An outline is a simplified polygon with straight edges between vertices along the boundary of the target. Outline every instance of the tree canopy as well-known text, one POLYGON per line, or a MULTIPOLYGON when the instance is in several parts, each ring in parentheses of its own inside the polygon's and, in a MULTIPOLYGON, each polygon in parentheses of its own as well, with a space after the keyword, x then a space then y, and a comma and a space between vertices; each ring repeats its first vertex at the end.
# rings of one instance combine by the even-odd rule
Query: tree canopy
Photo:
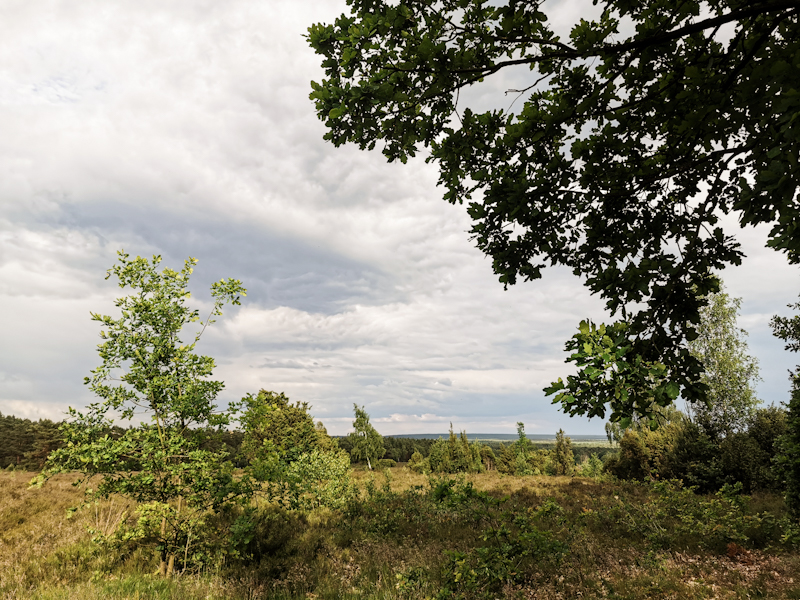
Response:
POLYGON ((745 431, 753 418, 759 402, 754 386, 760 378, 757 359, 748 354, 747 332, 737 326, 737 319, 741 304, 741 298, 732 298, 723 291, 710 295, 709 303, 701 309, 701 322, 698 329, 699 337, 689 344, 690 351, 703 363, 705 370, 703 380, 709 387, 708 404, 696 403, 691 411, 691 415, 709 434, 726 436, 738 431, 745 431))
POLYGON ((225 383, 212 379, 215 359, 194 352, 203 333, 226 304, 239 305, 245 290, 238 279, 221 280, 211 285, 212 309, 203 322, 198 311, 187 306, 189 280, 197 259, 187 258, 181 271, 159 267, 161 256, 131 258, 120 250, 118 263, 108 270, 106 278, 116 277, 120 288, 128 288, 131 293, 115 300, 120 317, 92 313, 92 319, 103 325, 97 350, 102 362, 84 381, 100 399, 82 412, 69 408, 70 419, 60 427, 65 444, 50 454, 45 469, 35 481, 40 483, 57 473, 75 471, 83 474, 76 484, 96 478, 95 495, 106 498, 118 493, 137 502, 139 518, 130 538, 151 540, 161 556, 160 573, 170 575, 180 549, 187 555, 192 530, 198 527, 206 510, 217 511, 252 493, 247 479, 234 477, 233 467, 225 450, 207 450, 208 442, 231 422, 230 411, 219 411, 215 400, 225 383), (198 328, 190 343, 182 341, 186 325, 198 328), (115 418, 130 422, 130 428, 114 430, 115 418))
POLYGON ((466 204, 477 246, 493 259, 493 267, 503 285, 540 278, 546 265, 568 266, 619 320, 597 335, 589 322, 572 343, 578 350, 570 359, 580 367, 578 374, 548 388, 568 413, 603 417, 610 402, 612 420, 651 413, 653 405, 668 405, 680 394, 691 402, 706 398, 707 387, 701 381, 702 365, 685 345, 695 337, 706 295, 719 290, 712 271, 741 263, 740 244, 720 225, 723 215, 732 215, 744 226, 772 224, 767 245, 785 253, 792 263, 800 261, 800 225, 798 200, 800 121, 800 2, 787 0, 661 1, 604 0, 598 20, 576 22, 567 40, 556 34, 540 1, 519 0, 491 3, 475 0, 347 0, 351 10, 331 24, 311 25, 307 40, 321 56, 326 78, 311 85, 318 115, 328 128, 325 137, 337 146, 349 142, 370 150, 380 144, 387 159, 405 161, 424 148, 438 167, 446 201, 466 204), (477 112, 459 105, 459 91, 520 64, 530 69, 527 88, 511 91, 523 98, 515 107, 477 112))
POLYGON ((355 418, 353 422, 354 431, 348 435, 351 442, 351 447, 350 456, 356 460, 365 459, 369 469, 372 470, 372 462, 382 457, 386 452, 383 442, 383 438, 371 424, 369 415, 364 408, 354 404, 354 414, 355 418))
MULTIPOLYGON (((787 432, 781 441, 782 451, 776 461, 785 483, 785 499, 790 510, 796 517, 800 517, 800 364, 794 371, 790 371, 791 391, 786 420, 787 432)), ((791 317, 774 316, 770 322, 774 335, 785 342, 785 349, 792 352, 800 352, 800 302, 788 306, 796 313, 791 317)))

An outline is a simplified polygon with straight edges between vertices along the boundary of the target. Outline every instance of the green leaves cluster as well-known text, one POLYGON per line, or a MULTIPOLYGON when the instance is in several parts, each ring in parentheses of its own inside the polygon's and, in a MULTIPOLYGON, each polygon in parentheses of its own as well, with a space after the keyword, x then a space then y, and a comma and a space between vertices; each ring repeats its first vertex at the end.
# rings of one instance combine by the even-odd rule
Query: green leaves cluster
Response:
POLYGON ((321 425, 314 422, 307 402, 292 402, 283 394, 261 389, 256 395, 248 394, 237 407, 243 411, 239 419, 244 433, 241 451, 249 463, 248 470, 259 483, 269 499, 292 509, 308 509, 321 506, 342 507, 355 492, 350 480, 350 460, 346 452, 339 449, 321 425))
POLYGON ((82 474, 76 485, 96 479, 92 494, 103 499, 118 493, 140 503, 139 525, 128 532, 154 544, 161 556, 163 574, 171 573, 178 550, 187 551, 192 530, 198 528, 208 511, 215 512, 253 492, 248 479, 236 476, 226 453, 207 449, 216 436, 231 422, 231 411, 219 411, 214 400, 225 384, 212 378, 214 359, 194 353, 201 335, 226 304, 238 305, 245 290, 237 279, 222 280, 211 285, 212 306, 205 322, 200 320, 199 312, 185 304, 191 295, 187 288, 196 259, 187 259, 182 270, 158 269, 162 257, 130 259, 129 255, 119 251, 119 262, 108 271, 107 278, 116 277, 120 286, 133 292, 114 301, 121 314, 118 318, 92 313, 92 319, 104 325, 98 350, 102 363, 84 381, 100 399, 83 412, 70 408, 70 419, 60 428, 65 445, 51 454, 39 482, 57 473, 75 471, 82 474), (182 337, 184 327, 195 324, 198 329, 186 343, 182 337), (129 429, 114 428, 115 418, 130 423, 129 429))
POLYGON ((724 291, 709 296, 707 305, 701 309, 701 322, 698 328, 698 337, 687 345, 690 351, 705 366, 701 381, 709 387, 707 403, 697 403, 691 409, 694 419, 713 436, 724 436, 746 429, 752 419, 759 401, 753 385, 759 380, 758 360, 748 354, 747 332, 737 326, 737 319, 742 299, 729 297, 724 291))
POLYGON ((371 424, 369 420, 370 418, 364 408, 354 404, 354 411, 355 419, 353 422, 354 431, 349 436, 351 443, 351 448, 350 455, 355 460, 366 460, 369 469, 372 470, 372 463, 382 457, 386 451, 383 442, 383 438, 371 424))
POLYGON ((476 442, 470 443, 465 432, 461 432, 459 436, 455 435, 451 424, 449 435, 447 439, 440 438, 433 443, 428 457, 420 470, 436 473, 475 473, 482 472, 484 468, 480 444, 476 442))
POLYGON ((566 413, 604 417, 607 402, 611 410, 610 421, 620 421, 623 427, 629 426, 633 415, 655 415, 653 406, 668 406, 679 396, 679 385, 667 378, 668 370, 665 365, 656 361, 647 361, 634 351, 634 344, 629 341, 629 326, 621 321, 610 326, 582 320, 578 332, 566 343, 566 350, 574 352, 567 360, 577 363, 578 373, 567 377, 566 383, 561 378, 544 390, 547 395, 555 395, 552 403, 561 403, 566 413))
MULTIPOLYGON (((785 496, 787 504, 795 517, 800 516, 800 365, 790 374, 791 386, 791 394, 789 402, 786 421, 787 431, 781 442, 781 453, 778 459, 778 465, 785 480, 786 490, 785 496)), ((800 313, 790 317, 774 316, 771 322, 774 335, 785 342, 787 350, 795 352, 800 351, 800 313)), ((788 306, 793 310, 800 312, 800 302, 788 306)))
POLYGON ((659 405, 677 396, 673 383, 690 402, 705 398, 699 359, 685 351, 684 342, 693 339, 706 294, 718 291, 718 283, 707 274, 742 261, 738 242, 720 226, 720 215, 732 214, 743 225, 771 224, 768 245, 787 254, 791 263, 800 261, 797 191, 800 180, 800 86, 800 10, 795 3, 779 0, 669 3, 603 0, 600 19, 575 23, 568 40, 556 36, 540 1, 526 0, 487 3, 480 0, 348 0, 350 11, 330 24, 311 25, 307 41, 321 57, 326 78, 312 84, 311 98, 328 130, 325 137, 337 146, 351 142, 366 150, 380 146, 387 159, 404 161, 426 148, 428 161, 437 162, 446 201, 464 203, 473 221, 472 235, 504 285, 540 278, 546 265, 566 265, 625 323, 611 326, 609 359, 580 372, 561 397, 567 413, 605 416, 605 398, 610 398, 612 419, 650 414, 648 397, 659 405), (529 67, 531 73, 515 113, 510 107, 479 112, 458 105, 460 91, 517 65, 529 67), (584 383, 603 380, 610 395, 585 396, 584 383), (628 380, 654 384, 633 396, 628 380))

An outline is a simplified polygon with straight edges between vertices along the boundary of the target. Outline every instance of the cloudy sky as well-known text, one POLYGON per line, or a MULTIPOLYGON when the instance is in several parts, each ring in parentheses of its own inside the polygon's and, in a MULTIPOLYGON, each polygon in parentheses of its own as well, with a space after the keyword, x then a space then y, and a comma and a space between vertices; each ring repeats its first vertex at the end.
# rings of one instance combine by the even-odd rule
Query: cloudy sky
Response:
MULTIPOLYGON (((226 382, 223 402, 266 387, 310 404, 332 434, 347 433, 354 403, 364 405, 383 434, 446 431, 449 425, 472 432, 512 432, 520 419, 530 433, 602 433, 603 422, 562 416, 540 390, 551 381, 570 372, 562 346, 582 318, 604 319, 602 307, 568 271, 550 270, 541 281, 503 290, 486 259, 469 240, 465 209, 442 202, 434 168, 420 160, 389 166, 380 154, 330 146, 308 98, 310 81, 322 79, 319 61, 302 37, 311 22, 329 22, 346 8, 344 0, 104 1, 5 0, 0 7, 0 318, 0 413, 60 419, 68 406, 82 407, 93 399, 81 381, 97 363, 98 325, 90 320, 89 311, 114 314, 112 300, 121 290, 103 277, 121 248, 132 255, 162 254, 165 265, 179 268, 188 255, 200 259, 191 284, 198 307, 207 308, 209 283, 226 276, 241 279, 249 292, 241 308, 230 310, 205 334, 198 350, 217 358, 217 375, 226 382)), ((764 248, 765 230, 747 230, 739 236, 749 257, 741 268, 724 274, 730 292, 744 299, 740 324, 750 332, 750 349, 761 360, 760 396, 768 402, 785 400, 792 358, 769 333, 768 318, 798 297, 798 269, 764 248)), ((519 71, 471 92, 465 99, 476 107, 505 106, 504 90, 526 80, 519 71)), ((564 26, 586 13, 582 2, 550 3, 555 20, 564 26)))

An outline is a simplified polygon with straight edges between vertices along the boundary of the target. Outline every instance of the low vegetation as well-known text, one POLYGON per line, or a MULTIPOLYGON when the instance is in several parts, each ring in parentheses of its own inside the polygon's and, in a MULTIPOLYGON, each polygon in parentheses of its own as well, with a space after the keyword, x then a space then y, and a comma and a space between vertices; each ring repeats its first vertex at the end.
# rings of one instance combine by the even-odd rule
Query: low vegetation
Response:
MULTIPOLYGON (((545 598, 800 598, 800 538, 795 463, 790 455, 797 422, 781 408, 759 408, 750 384, 758 372, 733 328, 736 312, 721 295, 705 318, 697 349, 709 365, 707 386, 714 401, 687 416, 667 406, 608 423, 612 452, 577 452, 561 429, 548 447, 531 443, 521 422, 513 444, 472 443, 464 432, 426 443, 385 439, 371 425, 365 408, 354 405, 353 433, 339 444, 310 413, 310 405, 264 389, 220 410, 215 400, 225 383, 211 379, 215 360, 195 353, 197 342, 224 304, 237 304, 244 290, 236 279, 212 285, 213 309, 204 323, 186 303, 194 259, 187 260, 182 271, 158 268, 160 258, 131 260, 122 252, 118 264, 108 271, 134 293, 116 300, 123 316, 92 315, 104 326, 98 351, 103 363, 85 381, 101 400, 59 425, 2 416, 0 426, 8 469, 0 477, 0 593, 5 598, 149 599, 362 598, 444 599, 545 598), (181 329, 196 322, 200 329, 189 344, 181 343, 181 329), (744 374, 737 385, 730 385, 729 370, 744 374), (45 467, 36 475, 22 470, 45 467)), ((800 339, 793 328, 783 339, 800 339)))
POLYGON ((41 489, 27 487, 32 473, 6 472, 0 474, 0 589, 3 598, 151 599, 378 598, 797 598, 800 594, 800 531, 788 516, 781 496, 764 492, 748 496, 732 485, 713 495, 699 495, 675 482, 622 482, 602 478, 537 476, 509 477, 495 471, 457 476, 422 475, 402 466, 377 473, 357 469, 353 474, 356 492, 340 509, 320 507, 295 510, 258 500, 216 518, 240 523, 231 541, 211 537, 177 561, 173 578, 159 576, 159 557, 139 542, 114 537, 121 525, 134 526, 134 506, 116 495, 70 513, 68 509, 83 501, 82 489, 71 486, 74 477, 59 475, 41 489))

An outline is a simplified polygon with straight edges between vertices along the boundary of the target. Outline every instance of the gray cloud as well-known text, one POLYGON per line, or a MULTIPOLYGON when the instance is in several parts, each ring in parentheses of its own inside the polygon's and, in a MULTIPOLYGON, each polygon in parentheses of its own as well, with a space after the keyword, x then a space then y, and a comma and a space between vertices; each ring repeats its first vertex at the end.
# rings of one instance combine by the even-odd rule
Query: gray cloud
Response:
MULTIPOLYGON (((541 281, 504 290, 491 272, 491 264, 468 241, 469 220, 463 208, 442 203, 435 167, 418 158, 406 165, 386 164, 381 154, 328 145, 308 97, 310 80, 322 78, 319 62, 301 36, 313 21, 329 21, 347 8, 340 0, 306 2, 123 2, 39 0, 4 3, 0 28, 0 220, 0 412, 58 419, 68 405, 82 406, 92 400, 81 381, 96 364, 97 324, 89 320, 89 312, 113 313, 113 299, 121 290, 103 278, 120 247, 134 255, 162 254, 166 265, 179 266, 188 255, 201 259, 191 284, 196 302, 207 309, 209 283, 222 277, 238 277, 250 291, 241 308, 229 310, 205 335, 198 350, 215 357, 227 388, 220 400, 228 401, 265 386, 311 404, 333 433, 347 432, 354 402, 364 405, 384 433, 459 429, 513 432, 516 420, 524 420, 529 431, 602 432, 602 422, 567 418, 552 407, 540 389, 568 371, 562 346, 582 318, 604 319, 603 308, 566 269, 550 269, 541 281)), ((764 231, 742 234, 749 259, 741 269, 724 274, 732 293, 744 297, 743 323, 752 331, 751 346, 763 362, 762 398, 785 398, 785 371, 793 360, 769 334, 768 317, 795 299, 797 269, 763 248, 764 231)), ((511 103, 504 90, 526 83, 524 68, 462 94, 463 102, 477 108, 511 103)), ((553 3, 561 28, 576 17, 576 1, 553 3)))

